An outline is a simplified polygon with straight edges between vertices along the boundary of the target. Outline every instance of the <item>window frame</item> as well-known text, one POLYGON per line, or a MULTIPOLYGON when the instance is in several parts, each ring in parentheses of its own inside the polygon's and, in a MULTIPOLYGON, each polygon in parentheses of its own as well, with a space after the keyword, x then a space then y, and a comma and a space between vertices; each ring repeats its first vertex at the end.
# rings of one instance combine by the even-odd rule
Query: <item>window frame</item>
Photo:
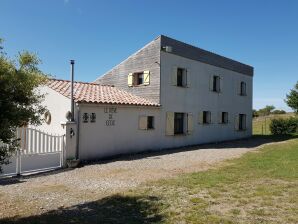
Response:
POLYGON ((221 124, 228 124, 229 121, 228 117, 228 115, 229 117, 228 112, 223 111, 222 113, 221 111, 221 124))
POLYGON ((244 131, 248 128, 246 127, 247 119, 246 121, 247 117, 246 114, 239 114, 239 125, 238 130, 240 131, 244 131))
POLYGON ((247 94, 247 86, 246 82, 242 81, 240 83, 240 95, 242 96, 246 96, 247 94))
POLYGON ((174 135, 180 135, 185 134, 185 113, 175 112, 174 115, 174 135), (181 116, 178 121, 177 115, 178 116, 181 116), (176 127, 178 126, 175 124, 179 124, 180 127, 176 127))
POLYGON ((212 86, 212 91, 218 93, 220 92, 220 76, 218 75, 213 75, 212 86))
POLYGON ((176 74, 176 85, 177 87, 181 87, 186 88, 188 86, 187 83, 187 69, 182 67, 177 67, 176 74), (180 75, 180 79, 179 77, 180 75))
POLYGON ((151 130, 155 129, 154 120, 154 116, 147 116, 147 130, 151 130), (149 125, 150 124, 152 125, 149 125))
POLYGON ((202 124, 206 124, 205 125, 211 124, 211 111, 203 111, 203 117, 202 124))
POLYGON ((133 86, 140 86, 144 85, 144 72, 135 72, 137 73, 133 73, 133 86), (141 81, 142 79, 142 83, 138 82, 140 81, 140 76, 142 76, 141 81))

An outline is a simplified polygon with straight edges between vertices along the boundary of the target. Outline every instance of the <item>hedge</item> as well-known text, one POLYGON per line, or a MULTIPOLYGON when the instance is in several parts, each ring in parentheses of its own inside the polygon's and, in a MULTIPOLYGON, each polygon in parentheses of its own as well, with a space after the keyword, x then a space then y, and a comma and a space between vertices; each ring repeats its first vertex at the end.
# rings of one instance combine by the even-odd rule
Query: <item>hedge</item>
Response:
POLYGON ((272 134, 277 135, 293 134, 298 132, 298 118, 291 117, 291 118, 284 119, 286 118, 275 118, 271 120, 270 126, 270 130, 272 134))

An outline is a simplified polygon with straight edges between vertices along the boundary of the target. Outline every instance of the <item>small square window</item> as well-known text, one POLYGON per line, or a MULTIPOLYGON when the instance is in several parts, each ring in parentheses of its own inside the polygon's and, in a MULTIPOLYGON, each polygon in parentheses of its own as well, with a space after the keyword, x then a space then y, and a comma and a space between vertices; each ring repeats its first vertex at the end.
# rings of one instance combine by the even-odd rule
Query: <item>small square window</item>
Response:
POLYGON ((135 73, 134 76, 135 81, 135 85, 142 85, 144 82, 144 73, 143 72, 141 73, 135 73))
POLYGON ((83 113, 83 118, 82 116, 83 120, 83 123, 88 123, 89 119, 89 117, 88 113, 83 113))
POLYGON ((210 124, 211 122, 211 112, 209 111, 203 111, 203 124, 210 124))
POLYGON ((221 123, 223 124, 227 124, 228 122, 228 112, 222 112, 221 117, 221 123))
POLYGON ((147 129, 154 129, 154 117, 152 116, 148 116, 147 119, 147 129))

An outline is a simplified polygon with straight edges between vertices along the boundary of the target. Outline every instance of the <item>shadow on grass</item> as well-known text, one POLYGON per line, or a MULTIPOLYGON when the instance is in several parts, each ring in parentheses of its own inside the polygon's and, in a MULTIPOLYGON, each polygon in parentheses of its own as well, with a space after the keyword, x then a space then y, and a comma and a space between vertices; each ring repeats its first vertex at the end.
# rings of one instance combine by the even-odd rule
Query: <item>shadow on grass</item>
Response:
POLYGON ((154 205, 160 200, 156 197, 134 197, 115 195, 100 200, 57 210, 50 211, 43 214, 22 218, 18 218, 0 219, 0 224, 41 224, 39 223, 45 224, 52 223, 56 224, 69 223, 84 223, 117 224, 128 223, 132 224, 143 223, 162 223, 163 217, 157 213, 159 212, 154 205))

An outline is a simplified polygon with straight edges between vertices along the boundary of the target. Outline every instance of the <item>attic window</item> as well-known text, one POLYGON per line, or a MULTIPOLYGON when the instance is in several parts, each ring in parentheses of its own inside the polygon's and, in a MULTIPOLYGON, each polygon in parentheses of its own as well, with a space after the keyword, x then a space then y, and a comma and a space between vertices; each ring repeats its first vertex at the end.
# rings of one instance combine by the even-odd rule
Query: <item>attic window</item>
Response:
POLYGON ((128 78, 128 86, 131 87, 138 86, 149 85, 150 83, 150 72, 148 71, 143 71, 141 72, 129 73, 128 78))
POLYGON ((140 73, 136 73, 134 74, 135 78, 134 77, 135 81, 135 85, 140 85, 144 84, 144 73, 142 72, 140 73))

